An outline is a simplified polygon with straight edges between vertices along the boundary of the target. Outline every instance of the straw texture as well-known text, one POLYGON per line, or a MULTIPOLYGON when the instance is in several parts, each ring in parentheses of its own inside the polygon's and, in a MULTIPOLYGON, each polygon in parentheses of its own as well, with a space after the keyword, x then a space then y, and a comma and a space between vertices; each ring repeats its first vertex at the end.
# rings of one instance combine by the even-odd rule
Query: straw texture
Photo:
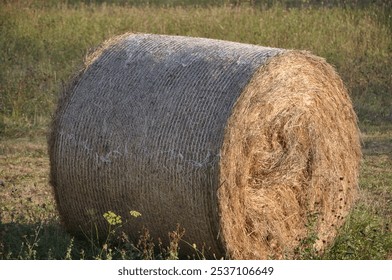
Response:
MULTIPOLYGON (((51 165, 51 181, 62 220, 69 231, 76 234, 97 229, 104 237, 108 228, 102 214, 110 210, 129 220, 122 228, 134 241, 138 238, 140 230, 144 225, 155 239, 161 238, 165 245, 168 241, 167 236, 178 224, 186 230, 184 240, 205 248, 207 257, 255 258, 295 258, 294 252, 311 228, 320 237, 315 246, 320 251, 331 242, 355 199, 359 163, 361 154, 355 114, 345 88, 333 69, 324 60, 305 52, 291 51, 208 39, 144 34, 126 34, 107 41, 87 58, 85 67, 70 84, 59 101, 49 137, 49 150, 51 165), (135 220, 130 217, 129 210, 137 210, 143 215, 135 220)), ((183 243, 181 249, 184 254, 192 254, 192 248, 183 243)))

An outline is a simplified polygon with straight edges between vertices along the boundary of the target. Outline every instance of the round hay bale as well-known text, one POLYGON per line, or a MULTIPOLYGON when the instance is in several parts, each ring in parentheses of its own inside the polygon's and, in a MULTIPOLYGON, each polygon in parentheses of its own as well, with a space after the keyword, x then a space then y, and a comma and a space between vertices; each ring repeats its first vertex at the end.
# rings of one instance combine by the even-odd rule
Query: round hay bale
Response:
MULTIPOLYGON (((345 87, 333 68, 322 59, 307 52, 280 49, 208 39, 144 34, 126 34, 108 41, 87 58, 84 68, 71 83, 60 100, 55 114, 49 139, 49 150, 51 166, 51 179, 60 215, 67 229, 74 234, 95 231, 106 237, 108 226, 102 215, 110 210, 128 220, 122 228, 133 240, 137 240, 144 225, 154 239, 161 238, 164 246, 168 244, 168 233, 174 230, 178 224, 185 229, 184 240, 199 247, 204 246, 206 257, 226 257, 240 259, 295 258, 296 252, 309 236, 317 236, 314 246, 320 252, 332 241, 356 197, 358 172, 361 155, 357 119, 345 87), (131 219, 130 210, 139 211, 143 216, 131 219)), ((182 243, 180 253, 192 254, 192 247, 182 243)))

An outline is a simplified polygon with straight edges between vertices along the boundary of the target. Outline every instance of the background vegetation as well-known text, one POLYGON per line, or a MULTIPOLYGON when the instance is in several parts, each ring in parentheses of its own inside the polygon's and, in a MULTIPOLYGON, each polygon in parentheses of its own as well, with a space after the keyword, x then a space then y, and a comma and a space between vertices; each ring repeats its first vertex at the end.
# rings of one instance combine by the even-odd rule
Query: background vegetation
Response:
MULTIPOLYGON (((147 234, 143 232, 140 244, 129 249, 126 239, 101 248, 92 240, 86 243, 73 239, 64 232, 60 225, 48 182, 48 164, 45 135, 60 90, 63 85, 81 64, 85 55, 105 39, 126 32, 141 32, 205 37, 283 48, 305 49, 325 58, 336 67, 350 92, 363 134, 363 146, 364 156, 360 181, 361 197, 336 242, 321 258, 344 259, 381 259, 392 258, 392 29, 392 2, 387 0, 326 0, 322 1, 310 0, 199 0, 154 0, 146 1, 138 0, 84 1, 4 0, 0 2, 0 225, 0 259, 15 258, 151 258, 156 257, 167 258, 175 256, 175 233, 173 249, 164 248, 160 256, 152 253, 147 234)), ((309 247, 297 253, 299 258, 318 258, 309 247)))

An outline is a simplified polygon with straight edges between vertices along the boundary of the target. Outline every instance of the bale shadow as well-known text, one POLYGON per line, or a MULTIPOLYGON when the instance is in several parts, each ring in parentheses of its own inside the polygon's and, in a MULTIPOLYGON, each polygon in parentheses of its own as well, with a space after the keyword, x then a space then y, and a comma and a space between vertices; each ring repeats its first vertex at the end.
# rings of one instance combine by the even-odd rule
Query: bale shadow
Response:
POLYGON ((61 228, 60 224, 55 222, 43 223, 38 223, 24 224, 12 222, 8 223, 0 223, 0 260, 8 259, 11 260, 19 260, 38 259, 42 260, 59 259, 64 259, 71 244, 72 237, 61 228))

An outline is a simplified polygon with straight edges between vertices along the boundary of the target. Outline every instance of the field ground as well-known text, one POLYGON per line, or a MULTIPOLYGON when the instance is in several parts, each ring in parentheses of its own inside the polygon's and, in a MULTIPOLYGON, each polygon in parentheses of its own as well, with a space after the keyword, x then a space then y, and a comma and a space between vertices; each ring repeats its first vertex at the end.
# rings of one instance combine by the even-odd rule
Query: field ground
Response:
MULTIPOLYGON (((93 4, 103 1, 54 1, 28 0, 10 1, 0 1, 0 181, 0 259, 135 258, 152 258, 147 242, 133 254, 124 254, 123 250, 113 244, 100 248, 93 242, 85 244, 71 238, 61 226, 48 180, 49 166, 45 135, 61 87, 75 71, 87 53, 105 39, 126 32, 140 32, 204 37, 293 49, 305 49, 325 58, 334 65, 349 90, 363 135, 363 158, 360 177, 360 197, 335 242, 321 258, 325 259, 392 259, 392 54, 392 13, 391 2, 387 0, 377 0, 377 5, 362 5, 358 9, 355 4, 373 2, 365 0, 345 0, 344 3, 357 3, 349 6, 319 5, 313 6, 307 4, 320 1, 294 1, 290 0, 248 1, 203 0, 203 6, 194 6, 192 0, 153 0, 154 5, 144 6, 93 4), (287 7, 287 3, 300 3, 298 7, 287 7), (250 4, 269 2, 267 6, 250 4), (188 5, 175 6, 180 2, 188 5)), ((320 258, 310 250, 305 250, 298 256, 303 259, 320 258)), ((342 1, 324 0, 328 4, 342 1)), ((112 0, 117 3, 127 2, 112 0)))

